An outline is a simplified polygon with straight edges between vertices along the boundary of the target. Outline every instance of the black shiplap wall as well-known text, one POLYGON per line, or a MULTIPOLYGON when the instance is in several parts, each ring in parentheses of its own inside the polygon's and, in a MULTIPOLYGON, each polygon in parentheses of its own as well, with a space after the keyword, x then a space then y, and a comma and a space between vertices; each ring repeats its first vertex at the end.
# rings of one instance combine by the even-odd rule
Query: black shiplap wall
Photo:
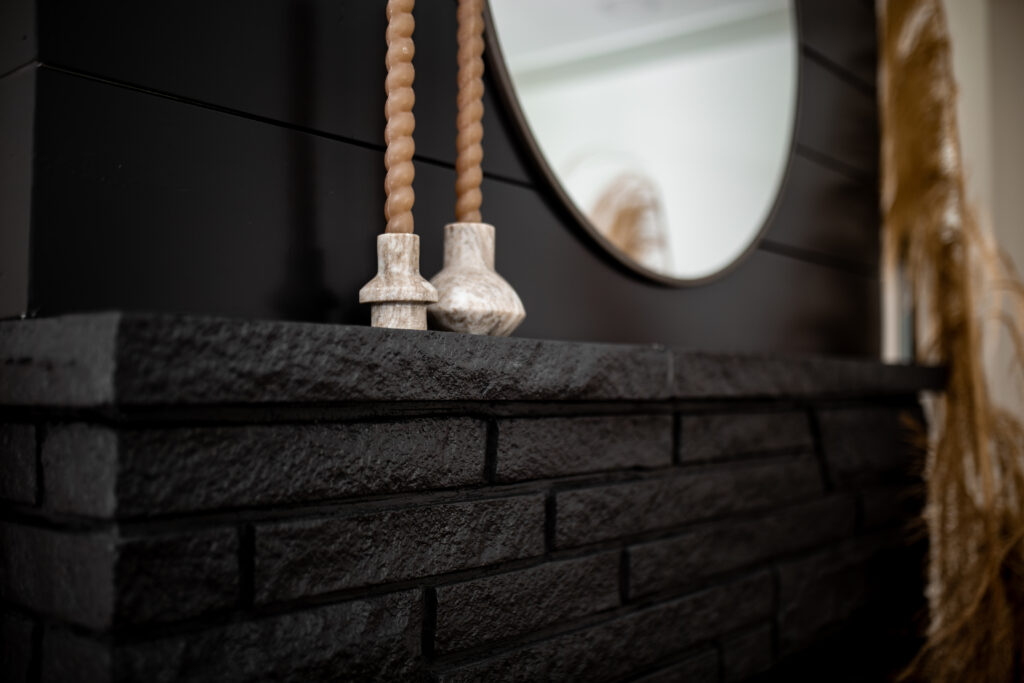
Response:
MULTIPOLYGON (((35 0, 35 34, 30 0, 16 0, 0 10, 6 26, 26 26, 23 32, 4 30, 0 69, 5 151, 20 146, 4 165, 3 207, 31 206, 31 210, 3 209, 5 244, 31 245, 28 302, 5 282, 4 315, 29 310, 40 315, 99 309, 153 310, 253 317, 366 323, 369 312, 356 302, 356 290, 374 274, 374 236, 382 229, 384 0, 186 0, 179 2, 35 0), (24 113, 34 106, 34 133, 24 130, 24 113), (35 140, 30 163, 24 140, 35 140)), ((662 342, 725 350, 790 351, 878 355, 877 118, 874 80, 875 42, 873 7, 859 0, 799 1, 801 49, 798 118, 790 170, 761 246, 727 277, 700 287, 674 289, 643 281, 618 267, 588 241, 532 170, 490 84, 486 105, 484 217, 499 228, 498 269, 520 292, 529 313, 520 336, 624 342, 662 342)), ((421 0, 417 9, 417 231, 423 236, 422 270, 429 278, 441 265, 441 226, 451 218, 454 172, 455 0, 421 0)), ((12 247, 1 260, 4 280, 24 280, 25 256, 12 247)))

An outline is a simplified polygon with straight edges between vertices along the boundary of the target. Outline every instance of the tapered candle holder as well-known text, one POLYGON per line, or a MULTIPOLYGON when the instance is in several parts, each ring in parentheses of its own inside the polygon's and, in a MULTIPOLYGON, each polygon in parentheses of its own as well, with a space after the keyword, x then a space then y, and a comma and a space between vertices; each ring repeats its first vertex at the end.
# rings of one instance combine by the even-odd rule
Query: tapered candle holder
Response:
POLYGON ((440 329, 480 335, 507 336, 522 322, 526 314, 522 302, 512 286, 494 271, 495 229, 491 224, 475 222, 459 222, 446 225, 444 229, 444 267, 431 281, 438 293, 438 300, 427 308, 433 326, 440 329))
POLYGON ((419 236, 412 233, 384 233, 377 236, 377 250, 378 274, 359 291, 359 302, 371 304, 371 323, 373 327, 418 330, 427 330, 426 305, 438 301, 438 293, 433 285, 421 276, 419 270, 419 236))

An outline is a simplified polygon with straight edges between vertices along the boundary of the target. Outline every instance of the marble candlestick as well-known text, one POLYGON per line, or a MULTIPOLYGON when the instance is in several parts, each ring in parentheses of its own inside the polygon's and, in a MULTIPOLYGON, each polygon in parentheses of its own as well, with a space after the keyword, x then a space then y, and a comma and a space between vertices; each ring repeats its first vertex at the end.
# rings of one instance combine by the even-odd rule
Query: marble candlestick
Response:
POLYGON ((494 271, 495 228, 487 223, 461 222, 446 225, 444 229, 444 267, 431 281, 439 295, 438 301, 427 308, 432 323, 439 329, 480 335, 507 336, 522 322, 526 314, 522 303, 513 287, 494 271))
POLYGON ((372 304, 371 313, 371 323, 373 327, 380 327, 415 330, 426 330, 426 305, 438 301, 438 294, 434 286, 421 276, 419 270, 419 236, 412 233, 386 233, 377 236, 378 274, 359 291, 359 302, 372 304))

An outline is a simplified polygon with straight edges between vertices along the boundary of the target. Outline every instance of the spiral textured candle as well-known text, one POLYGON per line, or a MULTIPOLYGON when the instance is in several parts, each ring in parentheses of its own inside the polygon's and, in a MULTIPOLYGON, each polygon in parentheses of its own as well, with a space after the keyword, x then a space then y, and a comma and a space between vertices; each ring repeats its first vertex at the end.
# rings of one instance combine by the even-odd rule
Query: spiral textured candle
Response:
POLYGON ((456 180, 456 220, 460 222, 480 222, 481 218, 482 195, 480 189, 482 178, 481 164, 483 156, 482 144, 483 128, 482 122, 483 110, 482 98, 484 89, 482 79, 484 68, 482 57, 484 49, 482 0, 459 0, 457 13, 458 23, 458 92, 456 180))
POLYGON ((414 22, 412 15, 415 0, 389 0, 386 7, 388 22, 386 37, 387 50, 385 59, 387 70, 385 89, 387 94, 385 139, 386 195, 385 214, 387 221, 385 233, 377 236, 378 275, 360 289, 359 302, 371 304, 371 324, 375 327, 421 330, 426 329, 426 305, 438 301, 438 292, 419 273, 419 237, 413 233, 414 169, 412 161, 415 149, 413 138, 415 123, 412 111, 415 99, 413 90, 414 22))
POLYGON ((413 159, 415 148, 413 137, 415 122, 413 111, 415 96, 412 88, 415 72, 412 62, 415 50, 412 36, 415 26, 412 14, 415 0, 389 0, 386 7, 388 22, 386 34, 387 51, 385 60, 387 69, 385 86, 387 97, 385 108, 386 119, 385 138, 386 143, 385 164, 387 171, 385 182, 386 199, 385 212, 387 233, 412 233, 414 228, 412 209, 415 197, 412 185, 414 177, 413 159))

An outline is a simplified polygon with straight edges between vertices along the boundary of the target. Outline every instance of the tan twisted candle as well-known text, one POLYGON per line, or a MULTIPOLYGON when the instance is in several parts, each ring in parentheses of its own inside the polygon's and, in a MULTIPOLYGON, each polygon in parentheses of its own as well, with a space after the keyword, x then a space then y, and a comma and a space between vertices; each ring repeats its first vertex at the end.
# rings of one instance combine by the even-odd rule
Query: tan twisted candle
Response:
POLYGON ((412 88, 415 72, 412 62, 415 50, 412 38, 415 24, 412 14, 415 0, 389 0, 386 7, 388 22, 386 34, 387 49, 386 58, 387 75, 385 85, 387 96, 385 107, 386 122, 385 137, 386 144, 385 165, 387 172, 385 180, 386 200, 385 209, 386 233, 412 233, 414 228, 412 209, 415 197, 412 185, 414 177, 413 159, 415 148, 413 137, 415 122, 413 111, 415 96, 412 88))
POLYGON ((459 0, 457 15, 458 21, 458 92, 456 182, 456 220, 460 222, 480 222, 481 218, 482 195, 480 189, 482 178, 481 164, 483 156, 482 144, 483 130, 482 122, 483 110, 482 98, 484 89, 482 79, 484 68, 482 57, 484 49, 482 0, 459 0))
POLYGON ((419 274, 419 237, 413 233, 414 169, 412 161, 415 149, 412 136, 415 126, 412 110, 415 99, 413 90, 414 22, 412 15, 415 0, 389 0, 386 9, 388 24, 386 34, 386 94, 385 165, 387 170, 385 185, 386 194, 385 215, 387 219, 386 232, 377 237, 378 275, 360 289, 359 302, 371 304, 371 324, 375 327, 426 330, 426 305, 438 300, 437 290, 419 274))
POLYGON ((445 226, 444 245, 444 268, 431 280, 438 292, 438 301, 427 308, 435 327, 458 332, 502 336, 510 334, 525 318, 525 310, 515 290, 494 270, 495 230, 493 226, 481 222, 482 141, 483 135, 482 117, 484 29, 482 0, 459 0, 457 15, 458 60, 456 222, 445 226))

